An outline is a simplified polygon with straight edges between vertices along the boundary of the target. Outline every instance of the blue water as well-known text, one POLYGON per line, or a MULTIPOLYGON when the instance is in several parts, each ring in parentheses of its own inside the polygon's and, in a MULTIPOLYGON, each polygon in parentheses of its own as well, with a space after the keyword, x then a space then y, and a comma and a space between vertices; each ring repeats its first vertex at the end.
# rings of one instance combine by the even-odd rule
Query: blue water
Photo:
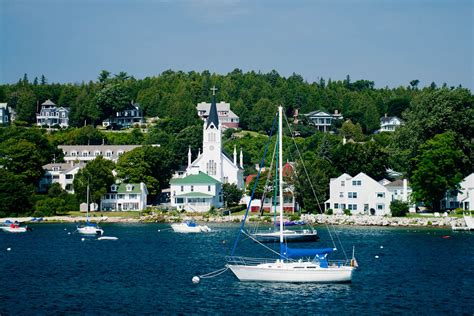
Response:
MULTIPOLYGON (((440 229, 400 228, 380 228, 336 227, 349 255, 354 244, 360 269, 355 272, 352 284, 299 284, 239 282, 230 271, 212 279, 203 279, 198 285, 191 282, 193 276, 222 268, 225 263, 224 256, 229 254, 238 225, 210 225, 215 231, 208 234, 177 234, 167 229, 167 224, 104 224, 105 235, 119 237, 118 241, 99 241, 89 236, 82 242, 79 234, 66 234, 76 227, 72 224, 37 224, 32 232, 21 234, 0 233, 0 314, 185 314, 279 314, 302 315, 333 314, 439 314, 472 315, 474 311, 474 234, 440 229), (441 238, 447 234, 451 238, 441 238)), ((266 253, 255 244, 243 242, 243 248, 260 258, 266 253)), ((326 231, 320 228, 321 246, 331 246, 326 231)))

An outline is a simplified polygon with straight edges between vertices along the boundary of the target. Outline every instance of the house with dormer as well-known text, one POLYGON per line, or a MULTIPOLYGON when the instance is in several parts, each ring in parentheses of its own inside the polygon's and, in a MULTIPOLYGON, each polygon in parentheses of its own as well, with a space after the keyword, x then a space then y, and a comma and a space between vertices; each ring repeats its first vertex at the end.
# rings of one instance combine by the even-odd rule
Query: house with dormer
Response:
MULTIPOLYGON (((390 215, 390 205, 393 200, 409 201, 410 196, 412 191, 406 179, 391 181, 385 179, 377 181, 362 172, 353 177, 345 173, 336 178, 330 179, 330 197, 325 203, 325 210, 332 209, 335 214, 343 214, 346 208, 353 214, 378 215, 390 215)), ((412 204, 409 211, 414 212, 415 208, 412 204)))
POLYGON ((140 183, 125 183, 115 184, 111 185, 110 190, 101 198, 100 211, 141 211, 145 209, 147 205, 147 197, 148 193, 146 185, 142 182, 140 183))
POLYGON ((41 104, 41 108, 40 113, 36 113, 37 126, 46 126, 49 128, 58 126, 62 128, 65 128, 69 126, 69 109, 64 107, 58 106, 49 99, 41 104))
POLYGON ((103 127, 114 129, 122 129, 127 128, 145 123, 145 118, 144 120, 143 112, 140 107, 140 104, 132 101, 126 108, 121 111, 116 112, 114 116, 107 119, 102 122, 103 127))
POLYGON ((75 163, 51 163, 43 166, 44 173, 42 177, 39 182, 38 192, 47 192, 50 186, 54 183, 59 183, 62 189, 70 193, 74 193, 74 189, 73 182, 75 177, 79 170, 86 165, 83 163, 73 164, 75 163))
MULTIPOLYGON (((239 118, 230 108, 230 104, 222 101, 216 104, 216 106, 218 117, 219 122, 224 130, 228 128, 233 128, 235 129, 239 127, 239 118)), ((211 104, 212 103, 202 102, 197 104, 197 112, 199 117, 204 121, 206 121, 210 114, 211 104)))

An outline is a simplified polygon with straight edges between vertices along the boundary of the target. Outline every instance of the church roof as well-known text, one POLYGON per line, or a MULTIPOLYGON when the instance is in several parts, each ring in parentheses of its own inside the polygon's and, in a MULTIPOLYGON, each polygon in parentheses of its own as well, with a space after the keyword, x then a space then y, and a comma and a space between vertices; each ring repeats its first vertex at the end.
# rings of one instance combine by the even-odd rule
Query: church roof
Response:
POLYGON ((214 94, 213 96, 209 115, 207 119, 207 124, 206 129, 212 122, 217 128, 219 125, 219 121, 216 103, 215 96, 214 94))
POLYGON ((195 174, 189 175, 183 178, 175 178, 170 180, 170 184, 215 184, 219 183, 219 181, 208 175, 202 172, 199 172, 199 174, 195 174))

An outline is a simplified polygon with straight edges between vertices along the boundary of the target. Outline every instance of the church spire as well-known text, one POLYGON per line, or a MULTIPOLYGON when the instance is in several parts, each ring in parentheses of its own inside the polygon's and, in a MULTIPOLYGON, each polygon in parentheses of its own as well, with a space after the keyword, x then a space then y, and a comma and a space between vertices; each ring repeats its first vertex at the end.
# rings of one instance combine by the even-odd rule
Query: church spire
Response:
POLYGON ((188 152, 188 168, 191 164, 192 158, 191 150, 191 147, 189 145, 188 152))
POLYGON ((213 95, 210 110, 209 115, 207 119, 206 129, 211 123, 215 123, 214 124, 217 129, 219 126, 219 122, 217 110, 215 95, 215 91, 218 89, 214 86, 214 87, 209 90, 212 90, 213 91, 213 95))

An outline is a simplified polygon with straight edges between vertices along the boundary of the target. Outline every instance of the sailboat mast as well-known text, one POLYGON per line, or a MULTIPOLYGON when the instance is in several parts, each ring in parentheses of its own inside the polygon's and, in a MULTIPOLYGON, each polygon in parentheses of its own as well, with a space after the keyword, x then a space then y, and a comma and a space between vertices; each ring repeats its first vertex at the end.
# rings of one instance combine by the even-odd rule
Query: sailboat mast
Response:
POLYGON ((283 159, 282 148, 283 131, 282 133, 283 128, 282 117, 283 110, 282 106, 278 106, 279 112, 279 133, 278 137, 279 143, 279 157, 278 162, 279 168, 279 190, 280 212, 280 244, 284 243, 283 242, 283 173, 282 163, 283 159))
POLYGON ((89 201, 89 183, 87 186, 87 196, 86 200, 87 204, 87 210, 86 217, 88 223, 89 220, 89 204, 90 206, 89 201))

